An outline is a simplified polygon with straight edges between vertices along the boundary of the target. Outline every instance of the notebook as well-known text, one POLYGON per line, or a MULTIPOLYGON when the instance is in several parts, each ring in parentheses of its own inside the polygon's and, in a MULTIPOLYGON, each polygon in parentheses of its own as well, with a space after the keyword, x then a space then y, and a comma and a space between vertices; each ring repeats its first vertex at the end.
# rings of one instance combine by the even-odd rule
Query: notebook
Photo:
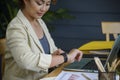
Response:
MULTIPOLYGON (((84 58, 79 62, 76 61, 68 65, 63 68, 64 70, 68 70, 81 71, 94 71, 98 70, 97 66, 93 58, 84 58)), ((113 46, 107 58, 108 59, 101 59, 101 61, 104 66, 104 68, 108 67, 106 66, 109 61, 110 65, 111 65, 112 61, 114 61, 114 59, 117 59, 115 58, 120 57, 120 36, 118 36, 118 37, 115 41, 113 46)))

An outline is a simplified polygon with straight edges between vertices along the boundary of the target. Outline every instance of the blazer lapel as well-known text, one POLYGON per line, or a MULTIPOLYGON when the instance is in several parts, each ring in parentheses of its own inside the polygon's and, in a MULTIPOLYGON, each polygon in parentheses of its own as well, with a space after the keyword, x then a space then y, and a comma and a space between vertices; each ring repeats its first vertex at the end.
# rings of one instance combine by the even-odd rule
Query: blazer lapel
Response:
POLYGON ((17 15, 21 21, 25 26, 28 30, 28 34, 29 32, 31 36, 36 44, 44 54, 44 51, 41 44, 40 43, 38 38, 31 25, 24 15, 23 14, 21 10, 20 9, 17 15))
POLYGON ((43 19, 38 19, 38 21, 40 24, 42 28, 47 39, 50 47, 50 53, 53 53, 52 50, 53 52, 52 48, 51 43, 48 36, 49 34, 46 28, 47 27, 46 24, 41 20, 43 19))

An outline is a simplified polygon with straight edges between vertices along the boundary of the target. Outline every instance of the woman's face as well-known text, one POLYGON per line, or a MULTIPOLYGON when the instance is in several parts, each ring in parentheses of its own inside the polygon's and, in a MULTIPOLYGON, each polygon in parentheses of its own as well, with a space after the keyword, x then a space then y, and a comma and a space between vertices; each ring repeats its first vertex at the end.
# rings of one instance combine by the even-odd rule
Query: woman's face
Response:
POLYGON ((49 10, 50 6, 51 0, 24 0, 25 4, 25 8, 24 8, 26 12, 27 16, 28 16, 34 19, 37 19, 41 17, 49 10))

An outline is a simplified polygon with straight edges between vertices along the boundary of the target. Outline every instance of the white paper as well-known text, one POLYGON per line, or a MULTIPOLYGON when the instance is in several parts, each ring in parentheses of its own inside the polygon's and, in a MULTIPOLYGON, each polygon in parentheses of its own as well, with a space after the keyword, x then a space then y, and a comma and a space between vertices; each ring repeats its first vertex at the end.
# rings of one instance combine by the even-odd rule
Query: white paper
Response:
MULTIPOLYGON (((73 72, 67 71, 63 71, 54 79, 56 80, 98 80, 98 73, 82 72, 73 72), (88 79, 85 77, 86 76, 90 79, 88 79), (85 75, 84 77, 83 74, 85 75)), ((116 79, 117 80, 119 80, 119 76, 117 74, 116 79)))
POLYGON ((43 78, 39 80, 55 80, 56 77, 49 77, 47 78, 43 78))
POLYGON ((72 72, 62 71, 56 78, 55 80, 87 80, 82 74, 86 75, 88 77, 92 80, 98 80, 97 75, 99 74, 95 73, 89 73, 85 72, 87 73, 83 72, 72 72))

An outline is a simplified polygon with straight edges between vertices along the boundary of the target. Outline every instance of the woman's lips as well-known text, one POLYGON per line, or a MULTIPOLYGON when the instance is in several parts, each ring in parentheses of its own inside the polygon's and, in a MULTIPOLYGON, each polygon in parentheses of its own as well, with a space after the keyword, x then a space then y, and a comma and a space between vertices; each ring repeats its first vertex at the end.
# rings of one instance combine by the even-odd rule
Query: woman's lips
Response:
POLYGON ((42 13, 36 13, 40 16, 42 16, 44 14, 42 13))

